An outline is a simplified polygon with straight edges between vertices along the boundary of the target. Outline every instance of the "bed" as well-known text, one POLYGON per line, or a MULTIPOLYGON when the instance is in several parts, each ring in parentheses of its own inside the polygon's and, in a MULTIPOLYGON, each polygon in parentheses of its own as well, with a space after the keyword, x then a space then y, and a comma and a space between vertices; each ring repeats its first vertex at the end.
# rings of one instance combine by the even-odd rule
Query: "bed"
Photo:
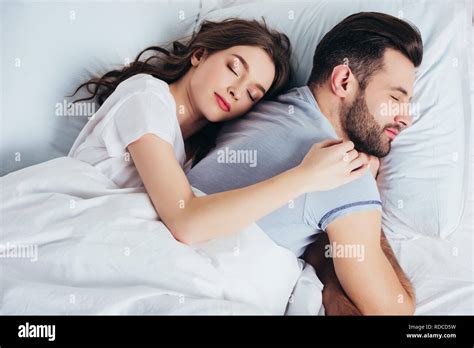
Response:
MULTIPOLYGON (((168 266, 183 270, 183 277, 167 282, 150 277, 150 272, 161 270, 150 266, 159 260, 143 253, 136 261, 150 267, 143 269, 113 259, 127 251, 121 243, 140 243, 125 236, 105 234, 97 227, 88 262, 80 262, 88 254, 74 246, 75 240, 90 243, 82 234, 61 225, 63 219, 77 217, 65 208, 60 218, 47 212, 56 205, 70 206, 72 200, 89 213, 96 202, 107 201, 124 210, 123 199, 133 199, 137 208, 127 222, 130 229, 146 226, 142 236, 157 226, 150 206, 143 192, 118 190, 89 168, 63 158, 90 115, 71 118, 56 111, 72 99, 66 97, 88 74, 105 72, 113 64, 120 65, 130 61, 142 48, 157 42, 166 43, 175 38, 191 35, 202 20, 232 16, 255 17, 265 15, 268 23, 286 32, 297 49, 295 85, 302 84, 310 68, 307 62, 323 33, 348 14, 363 10, 377 10, 407 18, 420 25, 426 42, 426 64, 423 71, 443 73, 445 84, 453 88, 444 95, 429 92, 433 85, 423 72, 418 76, 416 96, 422 101, 422 116, 414 125, 414 130, 396 144, 393 153, 382 162, 378 183, 384 205, 384 229, 402 266, 414 284, 417 295, 417 315, 453 314, 474 314, 474 260, 473 256, 474 196, 472 181, 474 166, 472 111, 474 96, 472 56, 474 49, 471 13, 472 5, 469 1, 323 1, 279 1, 276 5, 269 1, 245 1, 191 0, 187 1, 118 2, 113 4, 101 1, 82 2, 1 2, 0 7, 1 45, 0 126, 2 193, 2 223, 8 218, 20 223, 36 197, 42 197, 44 230, 56 231, 39 237, 29 233, 35 222, 25 226, 17 235, 17 243, 38 244, 45 257, 34 267, 24 260, 3 258, 1 314, 158 314, 325 314, 321 302, 321 284, 310 266, 292 258, 260 234, 261 239, 253 240, 245 232, 241 237, 199 247, 191 253, 174 244, 167 252, 183 252, 183 259, 201 264, 199 272, 180 263, 168 266), (283 260, 277 266, 263 262, 256 267, 253 282, 245 280, 243 265, 230 261, 237 250, 252 259, 256 252, 251 246, 251 240, 283 260), (73 185, 69 180, 58 180, 53 187, 47 183, 48 170, 52 167, 77 180, 77 170, 89 174, 83 185, 73 185), (427 154, 425 149, 413 152, 420 140, 415 133, 437 135, 430 147, 437 150, 427 154), (443 133, 436 133, 441 120, 438 115, 451 109, 455 111, 443 133), (270 299, 266 297, 273 292, 260 279, 280 285, 270 299), (20 193, 28 204, 14 206, 14 200, 20 193), (398 196, 397 187, 410 187, 405 196, 398 196), (249 285, 237 291, 233 285, 246 281, 249 285), (22 178, 22 185, 15 186, 12 174, 22 178), (94 262, 107 262, 108 267, 94 268, 94 262), (102 277, 110 277, 106 287, 100 286, 102 277), (305 13, 306 20, 290 22, 305 13), (40 295, 48 300, 35 302, 34 297, 40 295), (280 275, 275 267, 287 267, 280 275), (21 31, 9 30, 19 25, 23 26, 21 31), (128 26, 121 24, 126 18, 128 26)), ((13 230, 2 227, 1 242, 13 241, 13 230)), ((97 203, 107 215, 114 213, 97 203)), ((157 245, 169 239, 155 239, 157 245)), ((85 216, 99 220, 99 215, 85 216)))

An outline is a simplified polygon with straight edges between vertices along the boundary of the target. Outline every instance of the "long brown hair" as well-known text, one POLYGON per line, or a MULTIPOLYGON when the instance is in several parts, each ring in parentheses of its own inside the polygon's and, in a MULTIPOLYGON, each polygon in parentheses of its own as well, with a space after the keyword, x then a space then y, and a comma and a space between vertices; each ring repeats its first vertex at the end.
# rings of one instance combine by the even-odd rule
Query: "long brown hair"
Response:
MULTIPOLYGON (((139 53, 134 61, 120 70, 113 70, 106 73, 102 76, 93 78, 79 86, 71 96, 75 95, 84 86, 92 96, 75 100, 75 102, 97 98, 98 105, 102 105, 120 83, 134 75, 141 73, 149 74, 170 84, 182 78, 191 67, 191 57, 196 50, 203 48, 210 55, 215 52, 239 45, 260 47, 268 53, 275 66, 275 74, 273 82, 265 98, 272 97, 285 89, 291 74, 290 62, 291 48, 288 37, 284 34, 269 29, 264 21, 246 20, 231 18, 220 22, 204 21, 199 30, 186 44, 175 40, 172 44, 172 49, 168 50, 159 46, 150 46, 139 53), (145 52, 154 53, 143 61, 142 56, 145 52)), ((203 158, 211 148, 215 146, 215 141, 222 124, 218 122, 207 124, 203 129, 187 139, 187 143, 194 151, 195 156, 193 165, 203 158)))

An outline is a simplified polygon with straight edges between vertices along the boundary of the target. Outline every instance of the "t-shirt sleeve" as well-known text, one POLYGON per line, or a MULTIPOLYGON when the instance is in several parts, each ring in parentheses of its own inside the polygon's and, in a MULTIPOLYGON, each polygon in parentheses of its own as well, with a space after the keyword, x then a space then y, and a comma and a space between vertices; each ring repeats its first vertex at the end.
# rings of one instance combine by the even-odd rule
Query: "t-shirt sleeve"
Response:
POLYGON ((339 218, 358 211, 381 210, 382 205, 375 180, 369 171, 364 176, 349 183, 328 191, 308 193, 306 197, 304 212, 305 223, 318 230, 326 231, 327 226, 332 222, 339 218))
POLYGON ((101 134, 101 139, 110 156, 120 156, 125 152, 128 145, 138 139, 145 134, 150 133, 154 134, 174 146, 177 128, 176 115, 170 103, 164 97, 154 92, 145 91, 134 93, 125 97, 117 106, 114 106, 115 110, 111 110, 111 117, 106 122, 101 134))

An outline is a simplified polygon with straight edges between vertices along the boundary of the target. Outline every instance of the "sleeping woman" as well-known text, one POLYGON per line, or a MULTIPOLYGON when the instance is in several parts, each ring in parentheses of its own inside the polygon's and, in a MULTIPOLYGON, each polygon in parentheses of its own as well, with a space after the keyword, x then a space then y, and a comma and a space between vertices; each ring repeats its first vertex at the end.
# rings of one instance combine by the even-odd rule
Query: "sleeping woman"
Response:
POLYGON ((200 160, 212 147, 221 124, 244 114, 263 98, 270 98, 284 90, 290 75, 290 44, 286 35, 270 30, 263 22, 230 19, 220 22, 204 22, 199 31, 186 43, 174 42, 171 52, 160 47, 150 47, 141 52, 134 62, 120 70, 113 70, 98 78, 94 78, 80 85, 74 94, 84 86, 91 96, 76 101, 96 99, 101 107, 83 128, 68 155, 94 165, 121 188, 144 186, 159 216, 177 241, 188 244, 201 242, 236 232, 305 192, 331 189, 363 176, 368 166, 368 157, 357 153, 351 141, 329 140, 313 145, 299 165, 265 181, 244 188, 203 196, 195 195, 186 177, 186 171, 200 160), (140 57, 147 52, 155 52, 144 60, 140 57))

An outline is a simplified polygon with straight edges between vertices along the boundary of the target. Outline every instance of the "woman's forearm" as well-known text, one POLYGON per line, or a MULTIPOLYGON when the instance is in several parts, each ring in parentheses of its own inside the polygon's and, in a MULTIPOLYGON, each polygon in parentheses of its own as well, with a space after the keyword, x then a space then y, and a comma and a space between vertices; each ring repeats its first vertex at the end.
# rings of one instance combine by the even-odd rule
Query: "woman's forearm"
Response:
POLYGON ((173 227, 179 240, 188 244, 197 243, 236 232, 282 206, 305 192, 301 179, 300 169, 296 167, 267 180, 247 187, 200 197, 193 197, 188 201, 187 205, 173 227))
POLYGON ((199 197, 194 196, 189 182, 177 159, 171 144, 152 134, 146 134, 128 146, 128 150, 153 204, 160 218, 170 230, 175 238, 185 243, 196 243, 236 232, 282 206, 298 196, 306 192, 331 189, 362 176, 366 169, 366 161, 353 149, 354 143, 335 140, 327 140, 313 145, 304 158, 300 165, 265 181, 240 189, 199 197))
POLYGON ((170 144, 151 134, 147 134, 128 146, 135 165, 153 204, 160 218, 169 229, 176 239, 188 244, 204 241, 235 232, 249 225, 260 218, 314 187, 311 172, 322 172, 317 168, 311 171, 304 167, 298 166, 262 182, 244 188, 198 197, 193 194, 189 181, 177 160, 170 144))

